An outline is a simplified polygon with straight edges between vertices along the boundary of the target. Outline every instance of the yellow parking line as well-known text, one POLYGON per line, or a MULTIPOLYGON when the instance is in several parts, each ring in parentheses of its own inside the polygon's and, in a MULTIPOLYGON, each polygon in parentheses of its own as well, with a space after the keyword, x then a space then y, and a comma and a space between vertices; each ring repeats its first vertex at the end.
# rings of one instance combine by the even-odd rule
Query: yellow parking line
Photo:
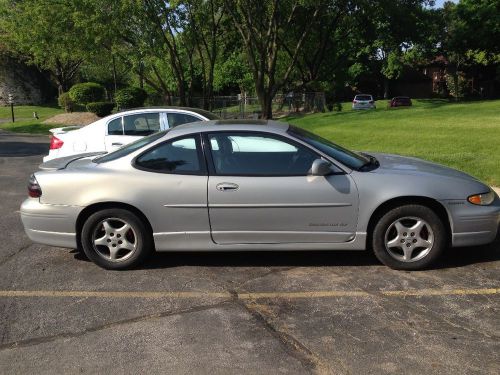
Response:
POLYGON ((366 297, 370 296, 370 293, 362 291, 342 291, 339 290, 335 291, 314 291, 292 292, 260 292, 238 293, 238 297, 241 299, 263 299, 267 298, 272 299, 295 299, 314 298, 349 297, 366 297))
POLYGON ((500 294, 500 288, 487 288, 485 289, 453 289, 449 290, 443 289, 434 289, 412 290, 384 291, 380 293, 387 296, 396 296, 400 297, 409 296, 430 296, 453 295, 483 295, 500 294))
POLYGON ((144 298, 148 299, 171 298, 177 299, 188 298, 201 298, 205 297, 214 298, 230 298, 231 294, 227 292, 145 292, 110 291, 61 291, 39 290, 0 290, 0 297, 84 297, 107 298, 144 298))
MULTIPOLYGON (((246 292, 238 293, 237 298, 244 300, 271 299, 303 299, 326 298, 363 297, 384 296, 388 297, 431 296, 438 296, 455 295, 459 296, 476 295, 487 295, 500 294, 500 288, 485 288, 481 289, 435 289, 379 291, 368 292, 357 290, 345 291, 341 290, 319 291, 246 292)), ((49 290, 0 290, 0 298, 19 297, 44 297, 55 298, 59 297, 78 298, 131 298, 154 299, 170 298, 173 299, 214 298, 224 298, 228 299, 236 296, 229 292, 165 291, 76 291, 67 290, 65 291, 49 290)))

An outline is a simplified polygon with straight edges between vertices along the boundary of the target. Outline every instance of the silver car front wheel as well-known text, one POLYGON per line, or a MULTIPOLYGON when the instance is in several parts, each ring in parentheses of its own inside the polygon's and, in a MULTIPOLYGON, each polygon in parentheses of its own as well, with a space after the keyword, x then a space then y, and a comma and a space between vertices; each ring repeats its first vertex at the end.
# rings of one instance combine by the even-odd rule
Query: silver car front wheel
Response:
POLYGON ((387 228, 385 236, 385 244, 387 252, 395 259, 402 262, 414 262, 424 258, 432 249, 434 242, 434 234, 431 225, 423 219, 418 217, 404 217, 396 220, 387 228))
POLYGON ((375 255, 384 264, 394 269, 417 270, 429 267, 439 257, 446 246, 446 230, 442 220, 431 208, 421 205, 404 205, 394 208, 383 214, 375 225, 372 235, 372 244, 375 255))

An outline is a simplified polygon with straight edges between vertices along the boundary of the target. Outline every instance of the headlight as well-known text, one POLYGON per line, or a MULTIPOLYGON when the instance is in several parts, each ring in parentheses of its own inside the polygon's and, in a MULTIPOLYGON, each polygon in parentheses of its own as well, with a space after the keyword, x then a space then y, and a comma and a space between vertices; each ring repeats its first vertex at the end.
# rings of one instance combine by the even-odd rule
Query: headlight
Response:
POLYGON ((478 205, 489 205, 493 202, 495 198, 495 194, 493 190, 490 189, 490 191, 486 193, 473 195, 468 197, 468 201, 473 204, 478 205))

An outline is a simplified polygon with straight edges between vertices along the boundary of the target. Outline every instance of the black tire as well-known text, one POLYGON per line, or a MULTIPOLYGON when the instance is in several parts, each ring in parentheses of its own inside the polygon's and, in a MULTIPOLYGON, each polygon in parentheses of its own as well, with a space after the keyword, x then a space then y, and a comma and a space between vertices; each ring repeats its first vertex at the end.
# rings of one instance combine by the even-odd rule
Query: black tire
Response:
POLYGON ((447 245, 447 233, 444 223, 434 211, 426 206, 413 204, 400 206, 390 210, 381 216, 374 228, 372 236, 372 245, 375 256, 384 264, 392 269, 403 270, 419 270, 427 268, 435 263, 447 245), (417 222, 421 225, 423 229, 410 230, 412 227, 417 228, 417 222))
POLYGON ((106 269, 119 270, 133 268, 140 264, 151 252, 153 248, 152 234, 144 222, 131 212, 123 209, 104 209, 93 214, 86 220, 83 226, 81 234, 81 241, 83 249, 88 258, 101 267, 106 269), (94 244, 97 242, 103 242, 104 244, 94 244), (124 225, 129 224, 129 229, 124 225))

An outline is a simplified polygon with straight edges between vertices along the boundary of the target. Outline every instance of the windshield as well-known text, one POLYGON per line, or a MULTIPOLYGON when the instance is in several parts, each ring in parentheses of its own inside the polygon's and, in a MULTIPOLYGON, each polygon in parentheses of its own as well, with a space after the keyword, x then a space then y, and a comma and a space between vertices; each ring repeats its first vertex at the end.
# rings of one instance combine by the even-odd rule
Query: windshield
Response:
POLYGON ((348 167, 352 169, 358 170, 370 162, 370 159, 360 154, 353 152, 323 138, 303 129, 290 126, 288 133, 314 147, 348 167))
POLYGON ((92 160, 97 163, 103 163, 115 160, 130 154, 135 151, 159 139, 165 135, 168 131, 169 130, 162 131, 140 139, 136 141, 122 147, 115 151, 92 160))
POLYGON ((357 95, 355 98, 355 100, 365 101, 369 101, 372 100, 372 96, 368 95, 357 95))

